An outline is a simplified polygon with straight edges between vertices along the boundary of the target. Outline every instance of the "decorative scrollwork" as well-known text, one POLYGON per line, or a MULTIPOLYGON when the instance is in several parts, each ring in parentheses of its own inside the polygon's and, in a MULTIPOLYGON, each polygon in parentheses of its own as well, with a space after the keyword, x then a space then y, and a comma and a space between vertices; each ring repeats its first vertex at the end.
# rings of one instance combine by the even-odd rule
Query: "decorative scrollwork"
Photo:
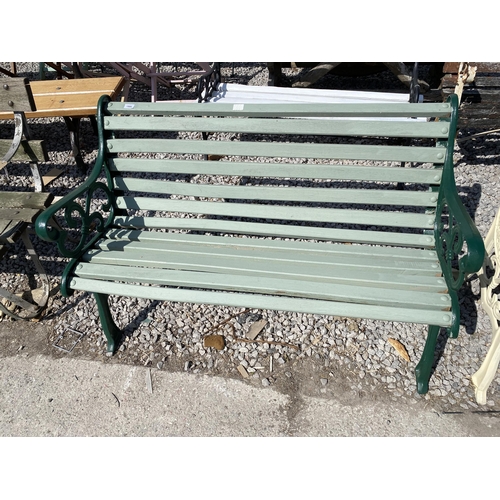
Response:
POLYGON ((455 291, 459 290, 463 283, 467 275, 467 259, 466 250, 464 247, 465 240, 461 225, 453 214, 448 211, 446 201, 439 207, 440 209, 436 217, 437 225, 436 237, 437 252, 443 265, 443 271, 449 287, 455 291))
POLYGON ((38 229, 45 239, 55 242, 62 256, 72 258, 78 257, 101 235, 111 222, 114 217, 115 209, 113 201, 114 197, 109 187, 104 182, 94 182, 76 191, 70 199, 66 198, 50 207, 37 222, 38 229), (61 211, 65 223, 54 226, 54 221, 57 220, 56 214, 61 211))

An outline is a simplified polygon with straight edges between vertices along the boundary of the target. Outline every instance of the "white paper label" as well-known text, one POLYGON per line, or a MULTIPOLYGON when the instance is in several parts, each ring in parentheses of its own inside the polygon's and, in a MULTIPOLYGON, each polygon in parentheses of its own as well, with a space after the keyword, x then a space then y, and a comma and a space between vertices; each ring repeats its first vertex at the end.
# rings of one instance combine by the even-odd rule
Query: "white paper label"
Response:
POLYGON ((124 109, 133 109, 135 106, 135 104, 126 103, 128 104, 124 104, 124 109))
POLYGON ((244 104, 234 104, 233 106, 233 110, 243 110, 244 108, 244 104))

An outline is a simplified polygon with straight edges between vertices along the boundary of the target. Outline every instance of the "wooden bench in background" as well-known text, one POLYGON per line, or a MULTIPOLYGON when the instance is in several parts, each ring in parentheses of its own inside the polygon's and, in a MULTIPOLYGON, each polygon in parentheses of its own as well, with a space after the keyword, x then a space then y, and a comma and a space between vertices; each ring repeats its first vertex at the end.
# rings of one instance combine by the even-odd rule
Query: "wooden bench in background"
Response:
POLYGON ((9 189, 8 183, 4 183, 0 192, 0 258, 4 258, 8 251, 10 245, 14 245, 21 237, 27 252, 39 274, 41 285, 40 292, 37 297, 33 297, 34 290, 30 290, 32 297, 31 301, 0 286, 0 313, 5 314, 15 319, 28 319, 39 315, 46 305, 49 297, 49 281, 30 239, 28 231, 38 215, 53 201, 53 194, 42 192, 44 185, 44 181, 38 169, 38 162, 48 160, 43 141, 35 141, 30 139, 25 113, 34 111, 35 105, 27 79, 14 78, 4 79, 0 91, 0 112, 7 112, 12 113, 14 121, 13 139, 0 139, 0 175, 5 174, 9 163, 18 160, 30 162, 31 169, 34 180, 34 192, 21 192, 9 189))
MULTIPOLYGON (((25 111, 26 119, 58 117, 63 118, 68 128, 73 155, 77 164, 82 171, 86 170, 81 154, 80 145, 80 123, 82 118, 89 118, 95 120, 98 99, 103 95, 108 95, 115 100, 119 95, 125 82, 124 77, 113 77, 70 79, 35 81, 29 83, 33 99, 34 109, 25 111)), ((14 118, 13 113, 5 110, 0 113, 0 120, 10 120, 14 118)), ((13 85, 14 78, 0 78, 0 85, 13 85)))
POLYGON ((484 259, 484 243, 457 194, 453 171, 453 155, 457 115, 457 98, 452 95, 448 103, 292 104, 225 104, 119 103, 102 97, 98 111, 100 155, 86 182, 42 213, 36 221, 36 233, 45 240, 56 242, 62 255, 71 259, 62 277, 61 292, 66 297, 78 290, 94 294, 110 354, 116 350, 123 336, 108 303, 108 295, 139 297, 149 299, 287 311, 429 325, 423 354, 415 369, 418 393, 427 393, 439 331, 444 327, 452 338, 458 336, 460 321, 458 292, 467 274, 478 271, 484 259), (79 241, 68 245, 67 232, 52 225, 53 218, 75 230, 75 222, 81 230, 79 241), (222 161, 203 161, 209 155, 220 157, 222 161), (419 116, 430 120, 422 122, 410 118, 419 116), (202 133, 210 133, 208 140, 202 140, 202 133))

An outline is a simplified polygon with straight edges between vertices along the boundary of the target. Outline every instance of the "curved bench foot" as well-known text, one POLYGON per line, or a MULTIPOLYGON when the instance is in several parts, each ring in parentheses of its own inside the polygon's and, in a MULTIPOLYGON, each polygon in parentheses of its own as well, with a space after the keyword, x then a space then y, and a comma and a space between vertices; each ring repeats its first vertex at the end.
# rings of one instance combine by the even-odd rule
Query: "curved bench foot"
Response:
POLYGON ((428 387, 435 355, 435 348, 440 330, 440 326, 430 325, 428 329, 428 334, 423 353, 420 360, 415 369, 416 380, 417 382, 417 392, 420 394, 426 394, 428 391, 428 387))
POLYGON ((115 323, 112 317, 108 301, 108 295, 100 293, 93 293, 94 297, 97 303, 101 324, 107 340, 107 353, 110 355, 114 354, 122 337, 122 332, 115 323))

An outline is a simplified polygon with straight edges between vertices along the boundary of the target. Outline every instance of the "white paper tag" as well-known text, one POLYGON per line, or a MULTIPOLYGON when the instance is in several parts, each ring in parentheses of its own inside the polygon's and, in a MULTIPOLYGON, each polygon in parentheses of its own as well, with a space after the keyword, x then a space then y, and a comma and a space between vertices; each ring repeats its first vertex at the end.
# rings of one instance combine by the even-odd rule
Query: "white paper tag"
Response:
POLYGON ((125 104, 124 105, 124 109, 133 109, 135 106, 135 104, 127 103, 125 104))
POLYGON ((233 110, 243 110, 244 108, 244 104, 234 104, 233 106, 233 110))

